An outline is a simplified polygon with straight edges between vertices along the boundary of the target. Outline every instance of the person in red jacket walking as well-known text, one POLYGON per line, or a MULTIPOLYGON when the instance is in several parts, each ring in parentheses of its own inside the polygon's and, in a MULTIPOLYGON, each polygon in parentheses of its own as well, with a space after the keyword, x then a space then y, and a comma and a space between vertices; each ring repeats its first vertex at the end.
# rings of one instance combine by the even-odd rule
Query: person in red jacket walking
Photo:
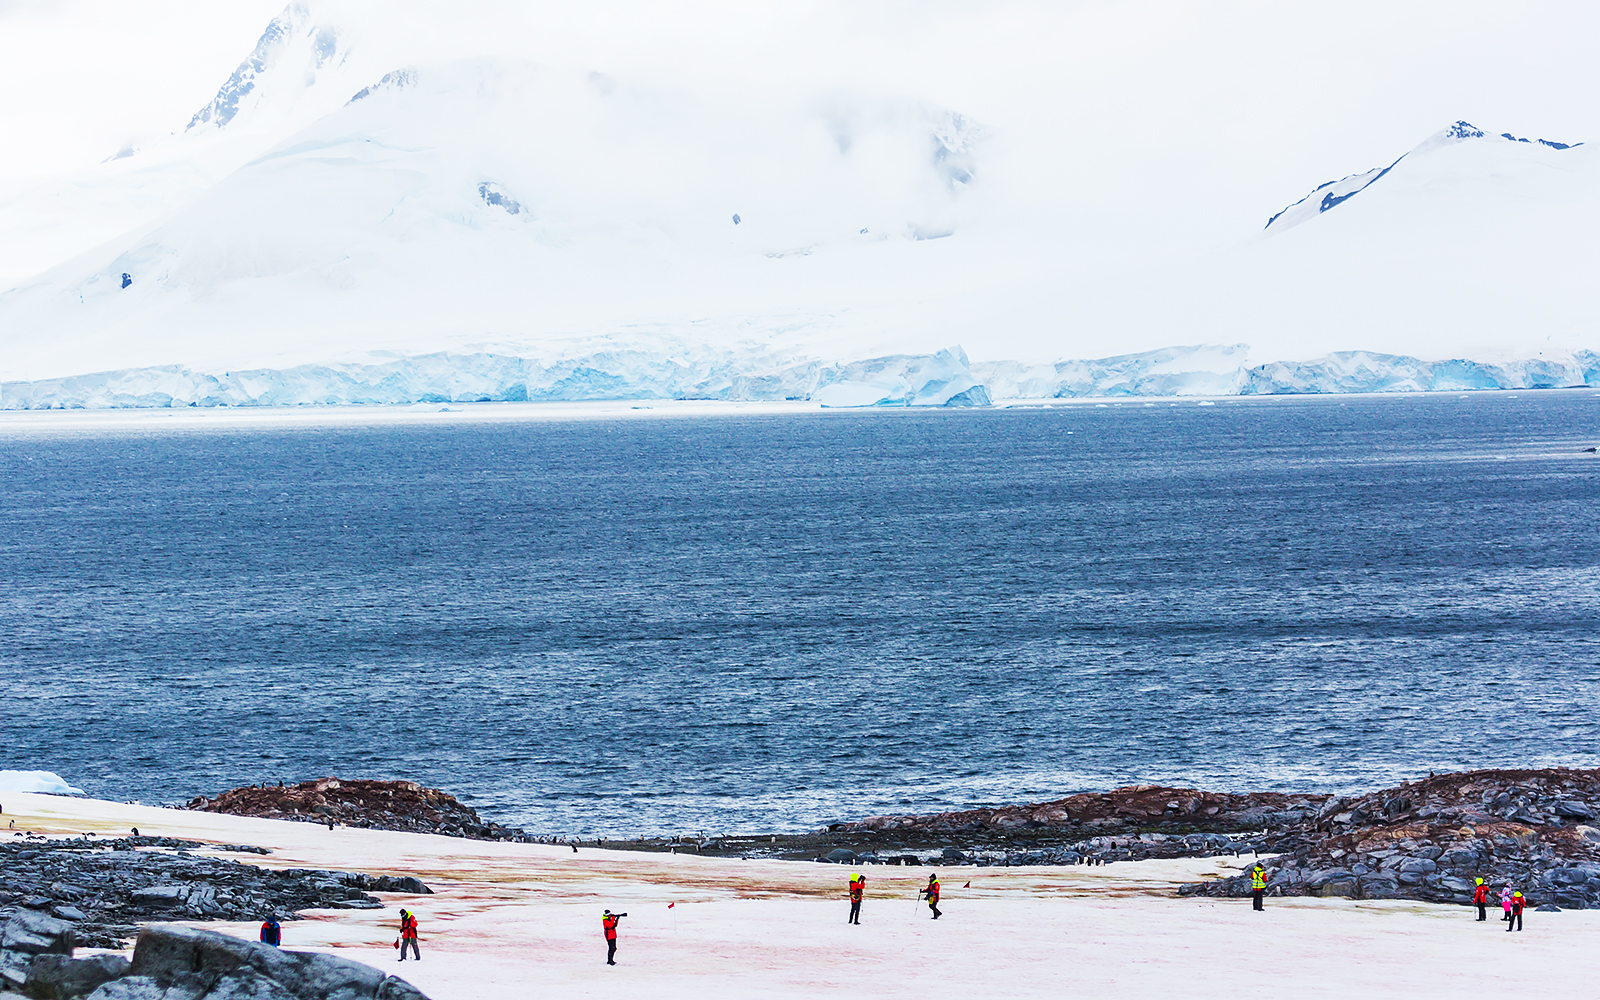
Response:
POLYGON ((1522 928, 1522 916, 1526 900, 1521 892, 1515 892, 1511 898, 1508 920, 1507 933, 1515 929, 1519 932, 1522 928))
POLYGON ((847 922, 860 925, 860 912, 866 881, 863 875, 856 873, 851 876, 849 884, 850 913, 847 922))
POLYGON ((405 961, 408 947, 416 961, 420 961, 420 953, 418 943, 418 922, 416 916, 406 909, 400 909, 401 920, 400 931, 400 961, 405 961))
POLYGON ((1476 878, 1473 899, 1478 911, 1477 921, 1486 921, 1486 910, 1490 889, 1483 878, 1476 878))
POLYGON ((920 891, 919 895, 925 897, 928 905, 932 912, 932 919, 937 920, 942 915, 938 905, 940 894, 940 884, 936 875, 930 874, 926 888, 920 891))
POLYGON ((608 909, 603 911, 603 930, 608 949, 607 956, 607 965, 616 965, 614 958, 617 946, 617 928, 620 918, 627 916, 627 913, 614 914, 608 909))

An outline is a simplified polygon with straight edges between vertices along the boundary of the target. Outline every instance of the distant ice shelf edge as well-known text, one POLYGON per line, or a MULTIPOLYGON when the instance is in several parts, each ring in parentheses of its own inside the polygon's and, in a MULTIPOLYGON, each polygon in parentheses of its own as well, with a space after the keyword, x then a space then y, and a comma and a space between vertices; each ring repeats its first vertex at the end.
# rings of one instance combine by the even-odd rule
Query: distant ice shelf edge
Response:
POLYGON ((1436 361, 1358 351, 1340 352, 1310 361, 1248 365, 1246 345, 1178 347, 1101 359, 1034 363, 1007 361, 972 363, 959 346, 924 355, 893 355, 852 362, 803 361, 773 368, 769 360, 710 348, 700 354, 609 349, 550 362, 488 353, 432 353, 347 363, 209 373, 175 365, 108 371, 52 379, 0 383, 0 410, 274 406, 695 399, 731 401, 806 400, 828 407, 977 407, 1009 399, 1462 391, 1600 386, 1600 355, 1589 351, 1498 364, 1459 359, 1436 361))

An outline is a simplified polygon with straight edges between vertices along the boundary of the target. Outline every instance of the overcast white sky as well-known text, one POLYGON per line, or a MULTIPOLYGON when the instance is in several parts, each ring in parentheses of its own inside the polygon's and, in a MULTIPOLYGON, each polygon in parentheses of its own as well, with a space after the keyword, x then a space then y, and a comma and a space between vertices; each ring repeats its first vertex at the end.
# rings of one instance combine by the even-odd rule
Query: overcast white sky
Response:
MULTIPOLYGON (((1241 180, 1271 192, 1270 203, 1301 195, 1312 184, 1392 158, 1456 117, 1498 129, 1570 139, 1600 138, 1600 104, 1592 53, 1600 37, 1600 5, 1587 2, 1349 2, 1337 4, 1239 0, 1119 2, 771 2, 415 3, 338 3, 338 7, 372 22, 400 58, 405 48, 506 51, 627 74, 671 77, 687 86, 734 88, 865 86, 930 99, 978 117, 1034 152, 1037 170, 1087 180, 1123 177, 1118 192, 1171 183, 1197 194, 1210 182, 1232 199, 1241 180)), ((37 174, 97 161, 128 142, 181 127, 247 53, 282 0, 0 0, 0 179, 37 174)))
MULTIPOLYGON (((994 223, 1023 221, 1037 232, 1075 231, 1140 247, 1213 245, 1235 239, 1324 181, 1389 162, 1458 117, 1496 131, 1573 141, 1600 139, 1600 103, 1592 52, 1600 37, 1600 4, 1580 2, 1397 2, 1297 3, 1280 0, 1073 0, 970 3, 953 0, 655 2, 607 0, 582 4, 468 0, 447 4, 400 0, 308 0, 320 19, 343 23, 351 42, 399 66, 462 55, 505 54, 588 68, 671 88, 750 100, 849 90, 930 101, 970 115, 991 128, 984 162, 994 223)), ((98 162, 119 148, 180 129, 246 55, 283 0, 0 0, 0 183, 98 162)))
MULTIPOLYGON (((1138 275, 1247 240, 1277 211, 1326 181, 1389 163, 1456 119, 1525 136, 1600 143, 1600 99, 1592 54, 1600 37, 1600 5, 1591 1, 1354 0, 1336 5, 1278 0, 997 0, 847 0, 535 3, 516 0, 305 0, 320 24, 339 28, 352 91, 390 70, 469 56, 511 56, 605 73, 675 100, 702 98, 703 121, 787 128, 781 108, 837 95, 922 101, 959 111, 988 126, 975 185, 963 194, 965 246, 1007 275, 1066 274, 1085 261, 1138 275)), ((17 193, 27 179, 72 171, 182 128, 248 53, 285 0, 0 0, 0 184, 17 193)), ((1126 321, 1128 350, 1201 336, 1169 320, 1126 321)), ((1040 329, 1066 324, 1057 281, 1038 280, 1040 329)), ((70 181, 26 203, 43 233, 71 191, 70 181)), ((1101 326, 1114 326, 1126 300, 1150 296, 1141 286, 1107 303, 1101 326)), ((1524 306, 1533 286, 1506 278, 1504 291, 1524 306)), ((1109 347, 1062 342, 1063 357, 1109 347)), ((585 148, 559 150, 582 161, 585 148)))

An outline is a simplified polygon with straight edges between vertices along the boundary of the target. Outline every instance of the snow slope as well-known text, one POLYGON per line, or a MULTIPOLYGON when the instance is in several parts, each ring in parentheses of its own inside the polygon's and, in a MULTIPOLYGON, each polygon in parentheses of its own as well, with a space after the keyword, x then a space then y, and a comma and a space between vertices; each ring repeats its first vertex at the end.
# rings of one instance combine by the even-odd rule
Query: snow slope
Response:
MULTIPOLYGON (((360 31, 298 1, 275 19, 236 71, 173 137, 0 202, 0 273, 38 270, 0 294, 0 407, 683 397, 816 400, 831 405, 977 404, 999 398, 1455 387, 1454 364, 1482 386, 1588 380, 1585 352, 1600 346, 1600 300, 1592 294, 1593 233, 1600 232, 1600 165, 1590 145, 1523 140, 1456 122, 1389 165, 1327 184, 1273 217, 1263 233, 1197 253, 1109 256, 1071 232, 1037 233, 990 129, 930 101, 819 88, 807 93, 695 97, 661 80, 628 79, 498 55, 394 63, 360 31)), ((1049 194, 1063 204, 1094 194, 1060 189, 1049 194)))

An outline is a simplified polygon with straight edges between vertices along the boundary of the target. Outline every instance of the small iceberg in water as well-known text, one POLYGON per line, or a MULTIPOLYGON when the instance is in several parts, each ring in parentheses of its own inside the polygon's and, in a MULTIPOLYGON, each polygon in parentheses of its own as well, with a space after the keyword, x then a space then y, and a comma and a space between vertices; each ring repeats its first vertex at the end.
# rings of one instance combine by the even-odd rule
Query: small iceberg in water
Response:
POLYGON ((50 771, 36 770, 0 770, 0 793, 43 793, 63 795, 82 795, 86 794, 83 790, 70 785, 58 775, 50 771))

